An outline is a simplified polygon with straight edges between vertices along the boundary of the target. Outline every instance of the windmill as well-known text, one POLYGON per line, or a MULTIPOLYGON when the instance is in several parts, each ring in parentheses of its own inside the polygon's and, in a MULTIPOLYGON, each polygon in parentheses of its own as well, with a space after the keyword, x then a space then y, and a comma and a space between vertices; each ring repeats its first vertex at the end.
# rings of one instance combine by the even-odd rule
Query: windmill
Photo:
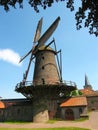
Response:
MULTIPOLYGON (((23 57, 21 58, 20 62, 24 60, 29 54, 31 54, 30 59, 27 70, 26 71, 23 77, 23 84, 27 83, 26 82, 27 77, 29 72, 31 63, 34 58, 36 58, 35 61, 36 62, 35 65, 34 73, 33 82, 34 85, 43 84, 45 81, 48 85, 50 81, 48 80, 54 80, 54 78, 54 77, 50 77, 53 75, 51 75, 52 73, 50 74, 50 71, 48 74, 48 70, 50 67, 52 68, 51 69, 51 71, 54 72, 55 77, 56 78, 55 80, 58 80, 59 83, 59 79, 57 78, 61 78, 57 76, 60 76, 59 70, 57 68, 56 63, 52 63, 55 62, 54 55, 56 52, 57 54, 56 49, 56 44, 55 47, 55 51, 54 51, 48 46, 50 45, 54 42, 55 45, 55 40, 53 39, 49 44, 45 46, 45 43, 49 38, 55 30, 59 22, 60 18, 61 17, 58 17, 45 33, 40 37, 42 25, 42 17, 41 20, 39 20, 36 31, 35 35, 32 49, 23 57), (48 61, 44 60, 45 57, 47 60, 47 56, 43 56, 45 55, 49 55, 49 54, 53 56, 53 60, 51 57, 50 61, 48 61), (45 70, 45 72, 47 76, 45 76, 44 72, 39 71, 39 70, 42 66, 42 69, 47 68, 47 70, 45 70), (41 60, 41 59, 43 59, 43 64, 41 60), (49 66, 48 68, 46 67, 44 66, 49 66), (56 66, 54 67, 56 68, 52 67, 51 66, 56 66), (38 43, 36 46, 37 41, 38 43), (51 64, 53 65, 50 65, 51 64)), ((60 70, 60 65, 59 68, 60 70)), ((59 64, 59 61, 58 62, 59 64)))
POLYGON ((61 54, 61 50, 57 51, 55 41, 55 39, 54 39, 49 43, 46 46, 45 44, 46 42, 50 37, 56 29, 59 23, 60 19, 60 17, 57 17, 57 18, 46 31, 41 37, 42 20, 44 20, 41 18, 38 23, 36 31, 34 38, 34 43, 32 48, 26 55, 21 58, 20 62, 24 60, 29 54, 30 56, 30 58, 28 66, 23 78, 22 82, 21 82, 16 86, 15 91, 22 93, 25 97, 30 99, 33 100, 34 106, 34 112, 33 119, 35 122, 39 122, 48 120, 48 109, 47 105, 49 100, 54 100, 54 99, 58 100, 61 96, 62 97, 66 96, 66 92, 73 90, 77 87, 76 86, 75 83, 73 86, 72 84, 67 86, 66 84, 62 82, 62 70, 61 63, 62 65, 61 54), (35 64, 33 77, 32 81, 28 82, 27 79, 28 74, 30 69, 31 64, 33 59, 35 59, 35 64), (53 49, 49 46, 52 44, 54 45, 54 49, 53 49), (60 61, 58 55, 58 54, 60 54, 60 61), (57 57, 57 61, 56 59, 57 57))

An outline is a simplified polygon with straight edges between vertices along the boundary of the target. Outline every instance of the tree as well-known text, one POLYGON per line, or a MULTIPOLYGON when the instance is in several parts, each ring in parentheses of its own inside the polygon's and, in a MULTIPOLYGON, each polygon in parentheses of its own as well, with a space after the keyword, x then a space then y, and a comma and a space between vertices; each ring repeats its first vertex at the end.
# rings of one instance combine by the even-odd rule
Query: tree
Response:
MULTIPOLYGON (((83 26, 84 24, 84 27, 88 27, 90 35, 91 34, 95 34, 93 35, 98 36, 98 0, 81 0, 81 5, 75 15, 76 22, 76 26, 77 30, 81 29, 83 26)), ((43 8, 44 9, 48 8, 46 7, 51 7, 54 2, 57 2, 66 1, 66 7, 70 9, 72 11, 73 11, 75 7, 74 6, 74 0, 28 0, 28 2, 38 14, 39 10, 39 6, 43 8)), ((0 5, 3 6, 5 11, 8 11, 10 7, 11 6, 15 8, 15 6, 18 2, 21 9, 22 7, 23 9, 23 0, 0 0, 0 5)))
POLYGON ((81 91, 79 90, 75 90, 71 91, 71 92, 69 96, 79 96, 83 95, 81 91))

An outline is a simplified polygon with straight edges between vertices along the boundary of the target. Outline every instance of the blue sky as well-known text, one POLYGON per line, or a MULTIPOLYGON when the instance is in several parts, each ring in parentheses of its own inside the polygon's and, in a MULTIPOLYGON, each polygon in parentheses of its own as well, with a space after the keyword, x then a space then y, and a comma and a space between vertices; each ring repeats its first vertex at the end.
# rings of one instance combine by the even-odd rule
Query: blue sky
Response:
MULTIPOLYGON (((4 11, 2 7, 0 7, 0 96, 3 98, 20 98, 24 97, 20 94, 14 91, 16 84, 22 80, 23 73, 24 73, 27 67, 28 63, 29 57, 24 60, 21 64, 18 64, 20 57, 27 53, 31 48, 33 43, 32 43, 36 29, 37 23, 40 18, 43 17, 43 20, 42 35, 46 30, 57 17, 60 16, 61 18, 59 25, 55 32, 53 34, 48 41, 48 44, 53 38, 54 36, 58 50, 62 48, 63 70, 63 80, 72 81, 76 82, 77 85, 79 89, 83 88, 84 84, 84 80, 85 74, 86 73, 92 86, 94 90, 97 90, 98 82, 98 40, 95 36, 88 33, 88 29, 83 28, 79 31, 76 30, 75 23, 75 18, 74 16, 75 12, 70 12, 68 8, 67 10, 64 2, 58 4, 54 4, 51 8, 47 8, 46 10, 40 9, 40 13, 36 13, 29 5, 24 3, 24 7, 23 9, 19 9, 17 4, 17 9, 12 9, 12 7, 8 13, 4 11)), ((33 73, 34 64, 32 64, 30 72, 30 76, 34 74, 33 73)), ((78 1, 76 6, 77 8, 79 4, 78 1)))

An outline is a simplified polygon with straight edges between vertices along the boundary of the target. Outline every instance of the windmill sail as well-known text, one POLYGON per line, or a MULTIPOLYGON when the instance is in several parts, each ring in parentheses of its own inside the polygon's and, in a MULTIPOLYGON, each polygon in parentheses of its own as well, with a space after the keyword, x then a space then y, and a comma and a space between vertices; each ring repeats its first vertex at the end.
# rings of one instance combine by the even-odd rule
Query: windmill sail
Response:
POLYGON ((26 58, 30 53, 32 53, 36 52, 39 47, 43 45, 44 45, 44 44, 49 38, 53 33, 57 27, 60 20, 60 17, 57 17, 57 18, 53 23, 42 36, 40 39, 40 37, 42 26, 42 24, 43 18, 40 19, 37 26, 36 33, 35 34, 33 43, 35 44, 37 41, 38 43, 36 46, 36 48, 34 44, 32 48, 25 56, 23 56, 20 60, 20 62, 26 58))
POLYGON ((43 18, 41 18, 38 23, 35 35, 34 38, 34 42, 33 40, 34 43, 39 42, 37 41, 41 38, 40 37, 42 26, 42 24, 43 18))
POLYGON ((21 58, 19 62, 21 62, 32 52, 32 48, 28 53, 21 58))
MULTIPOLYGON (((38 23, 36 31, 34 38, 33 44, 34 43, 39 42, 37 41, 41 38, 40 37, 42 26, 42 24, 43 18, 41 18, 38 23)), ((19 62, 23 61, 33 50, 33 46, 32 48, 26 55, 21 58, 19 62)))
POLYGON ((48 29, 42 36, 39 40, 38 43, 37 47, 39 47, 43 45, 44 45, 44 44, 49 38, 53 33, 57 27, 60 20, 60 17, 58 17, 48 29))

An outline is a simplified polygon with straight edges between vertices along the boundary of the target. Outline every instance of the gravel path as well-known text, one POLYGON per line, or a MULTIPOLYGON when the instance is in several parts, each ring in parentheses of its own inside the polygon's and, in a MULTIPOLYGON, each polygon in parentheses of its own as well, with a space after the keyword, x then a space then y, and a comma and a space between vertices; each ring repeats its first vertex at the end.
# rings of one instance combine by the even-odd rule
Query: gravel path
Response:
POLYGON ((76 127, 85 128, 89 128, 91 130, 98 130, 98 112, 92 111, 94 112, 90 113, 90 115, 89 120, 88 120, 82 122, 68 121, 58 121, 52 124, 48 123, 31 123, 17 124, 12 124, 4 123, 0 123, 0 127, 3 128, 48 128, 63 127, 76 127))

